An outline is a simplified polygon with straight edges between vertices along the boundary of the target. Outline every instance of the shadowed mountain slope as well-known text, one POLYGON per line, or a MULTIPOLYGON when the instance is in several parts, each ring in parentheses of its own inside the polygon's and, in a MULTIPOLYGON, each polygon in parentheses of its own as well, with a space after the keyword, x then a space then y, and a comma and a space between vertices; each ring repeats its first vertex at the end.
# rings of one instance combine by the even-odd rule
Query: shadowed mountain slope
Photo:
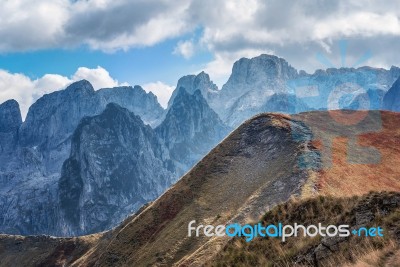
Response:
MULTIPOLYGON (((360 122, 347 127, 343 126, 355 119, 350 111, 316 112, 304 113, 291 118, 285 115, 273 114, 261 114, 247 121, 226 138, 174 185, 155 201, 144 207, 133 216, 127 219, 118 227, 105 233, 74 239, 50 239, 46 237, 36 237, 0 236, 0 257, 8 260, 1 264, 6 267, 8 261, 24 266, 40 266, 46 265, 61 266, 65 263, 69 266, 199 266, 206 262, 214 262, 215 256, 230 242, 228 237, 187 237, 187 224, 192 220, 196 220, 196 225, 203 224, 219 225, 234 222, 244 223, 258 221, 267 212, 282 212, 282 208, 272 209, 277 205, 290 199, 294 196, 300 198, 313 197, 319 194, 336 196, 357 194, 361 195, 371 190, 380 191, 386 189, 400 191, 400 182, 394 178, 399 177, 400 171, 394 162, 400 154, 396 145, 400 141, 398 125, 400 114, 390 112, 373 112, 366 114, 360 122), (342 160, 337 160, 337 153, 341 153, 342 160), (69 249, 64 246, 73 242, 69 249), (380 155, 382 160, 378 161, 376 155, 380 155)), ((338 200, 337 205, 347 204, 350 210, 357 203, 352 200, 338 200)), ((332 203, 336 203, 336 199, 331 197, 332 203)))

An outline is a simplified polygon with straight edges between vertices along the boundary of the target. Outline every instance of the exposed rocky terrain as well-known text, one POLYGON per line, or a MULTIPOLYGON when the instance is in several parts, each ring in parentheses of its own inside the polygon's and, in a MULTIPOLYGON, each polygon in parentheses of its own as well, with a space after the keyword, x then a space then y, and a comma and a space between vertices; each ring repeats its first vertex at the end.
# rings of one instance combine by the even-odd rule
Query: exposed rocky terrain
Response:
POLYGON ((97 232, 112 228, 143 205, 157 197, 174 182, 176 176, 176 167, 170 159, 168 150, 161 142, 152 128, 144 124, 140 118, 117 104, 112 103, 107 105, 106 109, 98 116, 84 118, 80 123, 72 136, 71 155, 64 163, 58 186, 60 208, 66 225, 62 227, 65 235, 79 235, 97 232))
POLYGON ((190 94, 194 94, 195 91, 199 90, 204 98, 208 101, 212 101, 214 94, 218 93, 218 88, 210 79, 209 74, 202 72, 197 75, 190 75, 184 76, 178 80, 176 88, 172 94, 170 100, 169 98, 168 107, 170 107, 174 101, 175 98, 178 93, 180 88, 184 88, 190 94))
MULTIPOLYGON (((158 253, 155 258, 152 250, 143 249, 141 244, 131 247, 133 255, 140 255, 141 261, 119 252, 99 256, 95 250, 81 258, 84 249, 73 259, 65 256, 63 262, 93 262, 110 262, 112 257, 123 264, 135 262, 164 264, 201 262, 205 251, 215 253, 227 240, 200 241, 193 243, 185 239, 177 245, 173 245, 164 237, 176 229, 178 224, 185 224, 191 213, 181 213, 187 206, 199 213, 198 219, 226 222, 233 219, 241 220, 256 219, 275 204, 285 201, 293 195, 306 197, 318 194, 340 196, 361 195, 375 189, 399 191, 397 156, 399 152, 399 117, 394 113, 374 111, 351 111, 307 112, 289 117, 277 115, 261 115, 247 122, 218 145, 231 129, 250 117, 261 112, 280 112, 290 114, 311 110, 340 109, 381 109, 398 110, 396 106, 400 69, 394 66, 389 70, 366 67, 319 70, 312 74, 297 71, 281 57, 262 55, 251 59, 241 59, 235 63, 229 81, 219 90, 206 73, 185 76, 180 79, 168 105, 168 110, 163 110, 152 93, 147 93, 139 86, 100 89, 96 92, 88 81, 77 82, 65 89, 44 96, 31 106, 26 119, 22 121, 18 103, 12 100, 0 104, 0 232, 8 234, 48 234, 62 236, 81 235, 110 229, 148 202, 157 198, 183 174, 189 171, 175 186, 140 214, 144 219, 131 219, 136 232, 123 234, 135 241, 138 233, 149 234, 143 225, 151 222, 158 235, 152 242, 158 253), (233 194, 235 203, 231 208, 228 204, 233 194), (159 223, 160 217, 166 219, 165 225, 159 223), (203 160, 198 161, 217 145, 203 160), (215 211, 209 205, 219 205, 215 211)), ((93 241, 95 246, 112 243, 118 230, 113 230, 97 241, 93 241)), ((121 227, 131 223, 128 218, 121 227)), ((91 242, 87 247, 93 249, 91 242)))
MULTIPOLYGON (((74 262, 81 266, 97 264, 101 266, 124 266, 155 264, 171 265, 196 252, 199 247, 205 245, 214 250, 221 245, 221 240, 212 241, 204 238, 194 239, 187 238, 187 222, 195 218, 199 222, 225 223, 229 221, 245 222, 251 218, 257 218, 273 206, 289 199, 292 195, 301 195, 301 189, 312 169, 298 167, 299 158, 306 156, 311 161, 318 161, 318 153, 305 153, 315 151, 310 143, 310 131, 299 122, 277 115, 261 115, 248 121, 231 134, 188 173, 159 198, 131 219, 127 219, 123 224, 100 239, 98 245, 74 262), (293 139, 291 128, 297 129, 297 134, 303 138, 293 139)), ((48 257, 41 258, 44 262, 48 257)))
POLYGON ((229 133, 229 128, 223 123, 215 112, 209 107, 200 90, 196 90, 193 94, 188 93, 184 87, 180 87, 177 91, 175 98, 168 111, 164 120, 155 130, 170 151, 171 158, 180 169, 181 175, 185 172, 204 156, 224 138, 229 133))
POLYGON ((0 200, 1 219, 0 224, 1 232, 13 234, 48 234, 64 236, 85 234, 110 229, 144 204, 156 198, 218 143, 229 131, 204 99, 200 91, 188 94, 184 88, 165 115, 156 98, 152 93, 147 94, 139 86, 102 89, 95 91, 89 82, 81 81, 71 85, 66 89, 43 96, 30 108, 26 120, 22 122, 17 101, 8 101, 0 106, 1 133, 0 200), (163 122, 154 132, 151 126, 156 126, 164 118, 163 122), (129 110, 132 114, 123 116, 129 110), (121 109, 116 106, 121 106, 127 109, 121 109), (108 102, 116 104, 108 106, 108 102))

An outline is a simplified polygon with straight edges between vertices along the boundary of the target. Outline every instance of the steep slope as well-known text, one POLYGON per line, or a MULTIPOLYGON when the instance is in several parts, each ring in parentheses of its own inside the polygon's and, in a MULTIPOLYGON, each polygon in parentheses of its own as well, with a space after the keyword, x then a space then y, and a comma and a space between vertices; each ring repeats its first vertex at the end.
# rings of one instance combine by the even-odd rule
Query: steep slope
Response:
MULTIPOLYGON (((163 195, 131 217, 126 219, 120 226, 100 236, 87 247, 80 245, 88 238, 75 241, 77 245, 66 251, 63 246, 68 240, 60 239, 57 248, 47 239, 4 236, 0 237, 0 257, 22 266, 39 265, 45 261, 48 265, 63 266, 57 262, 67 262, 72 266, 127 266, 166 265, 197 266, 206 262, 228 264, 223 258, 231 251, 228 247, 238 243, 227 238, 187 237, 187 225, 192 220, 196 220, 196 225, 203 224, 215 225, 236 222, 244 223, 258 221, 266 212, 269 219, 275 218, 292 222, 295 218, 306 219, 319 218, 325 222, 353 221, 353 217, 368 219, 369 224, 381 219, 390 224, 398 221, 398 194, 374 194, 368 197, 341 199, 335 197, 361 195, 374 191, 388 190, 400 192, 398 160, 400 156, 398 145, 400 138, 400 113, 373 111, 358 123, 349 126, 344 124, 351 114, 343 111, 325 112, 316 111, 299 114, 294 118, 273 114, 265 114, 254 117, 234 131, 163 195), (378 162, 368 162, 372 153, 371 146, 379 151, 382 160, 378 162), (288 200, 293 196, 301 197, 290 204, 286 203, 275 209, 275 205, 288 200), (315 198, 302 202, 302 198, 314 197, 319 194, 330 196, 325 198, 315 198), (39 247, 40 250, 22 250, 21 248, 39 247), (302 207, 313 207, 305 213, 302 207), (355 143, 347 142, 355 138, 355 143), (342 213, 344 208, 350 213, 342 213), (338 123, 334 118, 343 120, 338 123)), ((320 240, 310 240, 317 243, 298 242, 289 256, 298 256, 305 260, 307 256, 312 256, 320 240)), ((383 248, 382 253, 392 248, 386 241, 378 249, 383 248)), ((396 262, 396 255, 387 258, 387 262, 396 262)), ((258 244, 253 250, 263 249, 264 244, 258 244)), ((252 250, 246 250, 245 255, 239 256, 247 261, 246 254, 252 250)), ((370 245, 363 253, 372 253, 370 245)), ((272 256, 281 256, 282 249, 272 256)), ((325 249, 323 253, 329 256, 330 252, 325 249)))
POLYGON ((22 148, 18 146, 19 132, 22 121, 18 103, 13 100, 0 104, 0 214, 0 226, 1 232, 17 234, 24 233, 35 233, 58 228, 56 222, 58 221, 56 204, 57 200, 55 196, 56 188, 56 182, 49 178, 45 178, 46 174, 41 155, 36 148, 22 148))
POLYGON ((167 113, 164 121, 155 130, 160 137, 164 141, 170 152, 171 157, 181 169, 181 175, 185 172, 206 154, 227 135, 229 128, 223 124, 216 113, 209 107, 200 90, 196 90, 193 94, 188 93, 185 88, 180 87, 167 113))
MULTIPOLYGON (((299 159, 307 155, 308 162, 318 162, 318 153, 305 153, 314 151, 309 142, 311 133, 300 123, 279 115, 260 115, 250 120, 236 130, 212 151, 187 174, 158 199, 132 218, 127 219, 121 226, 110 232, 76 261, 71 265, 82 266, 145 266, 149 264, 165 265, 170 266, 195 252, 204 245, 211 254, 204 253, 207 257, 213 255, 227 239, 210 240, 204 237, 196 238, 187 238, 187 223, 194 219, 200 224, 205 222, 225 224, 229 221, 245 222, 253 218, 257 218, 277 203, 288 200, 292 195, 298 195, 311 170, 298 167, 299 159), (293 138, 291 128, 297 129, 298 139, 293 138)), ((10 261, 10 246, 1 251, 10 261)), ((17 256, 20 252, 11 253, 20 259, 27 259, 27 257, 17 256)), ((61 257, 68 260, 68 254, 61 257)), ((3 237, 2 243, 9 239, 3 237)), ((15 257, 16 263, 22 263, 15 257)), ((30 257, 36 257, 33 252, 30 257)))
POLYGON ((400 111, 400 76, 399 78, 388 91, 385 95, 383 101, 384 102, 383 107, 386 110, 396 111, 400 111))
POLYGON ((218 88, 210 79, 209 74, 202 72, 197 75, 189 75, 179 78, 176 88, 171 96, 168 103, 168 108, 173 104, 174 100, 178 93, 181 87, 185 88, 188 93, 192 95, 195 91, 199 90, 204 98, 208 101, 218 92, 218 88))
POLYGON ((168 151, 160 142, 153 130, 142 122, 140 118, 127 110, 113 103, 107 105, 106 109, 100 115, 83 119, 72 136, 71 155, 63 164, 62 173, 58 186, 61 210, 67 223, 64 227, 64 235, 76 235, 103 231, 112 227, 141 206, 157 197, 168 188, 177 177, 174 165, 169 159, 168 151))
POLYGON ((20 147, 32 147, 37 146, 40 151, 43 155, 45 165, 49 172, 59 172, 62 164, 69 152, 70 142, 69 138, 83 117, 96 115, 103 111, 107 104, 113 102, 127 108, 136 114, 144 118, 146 123, 155 122, 161 116, 162 110, 153 94, 146 94, 144 90, 137 86, 133 88, 129 87, 112 88, 95 91, 90 83, 85 80, 73 83, 64 90, 58 91, 45 95, 36 101, 30 108, 25 121, 21 126, 20 135, 20 147))

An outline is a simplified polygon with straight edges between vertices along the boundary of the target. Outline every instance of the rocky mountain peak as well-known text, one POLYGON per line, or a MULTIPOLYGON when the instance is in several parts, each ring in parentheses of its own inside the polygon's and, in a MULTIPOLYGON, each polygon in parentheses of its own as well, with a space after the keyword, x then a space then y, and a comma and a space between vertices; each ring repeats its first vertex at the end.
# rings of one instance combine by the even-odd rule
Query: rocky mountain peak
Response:
POLYGON ((279 80, 284 79, 282 80, 293 79, 298 75, 297 70, 290 66, 286 60, 273 55, 262 54, 262 55, 250 59, 246 58, 243 58, 234 63, 231 75, 226 85, 221 89, 223 90, 229 88, 233 83, 240 84, 255 85, 266 81, 279 80))
POLYGON ((173 163, 169 159, 168 152, 151 127, 143 123, 140 117, 114 103, 110 103, 100 115, 83 118, 72 136, 70 157, 63 163, 61 177, 58 184, 60 205, 64 220, 64 235, 91 233, 108 229, 124 219, 129 214, 134 212, 144 204, 159 196, 177 177, 173 163))
POLYGON ((214 93, 218 92, 218 88, 210 79, 209 75, 203 71, 197 75, 189 75, 181 77, 178 81, 176 88, 171 97, 168 103, 168 107, 171 106, 178 92, 181 87, 185 89, 189 94, 193 94, 197 90, 199 90, 205 99, 208 100, 211 98, 214 93))
POLYGON ((15 100, 8 100, 0 105, 0 132, 11 132, 18 128, 22 124, 22 120, 19 105, 17 101, 15 100))
POLYGON ((67 92, 82 93, 89 94, 94 92, 95 91, 91 83, 88 81, 84 79, 79 81, 78 81, 71 84, 64 90, 67 92))

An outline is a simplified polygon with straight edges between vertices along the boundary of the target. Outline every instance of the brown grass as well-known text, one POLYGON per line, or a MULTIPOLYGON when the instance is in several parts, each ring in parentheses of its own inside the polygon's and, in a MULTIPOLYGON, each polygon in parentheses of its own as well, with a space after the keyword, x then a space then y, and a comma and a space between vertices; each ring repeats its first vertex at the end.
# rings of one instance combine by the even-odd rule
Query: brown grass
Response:
MULTIPOLYGON (((233 238, 219 253, 217 257, 207 263, 207 266, 216 266, 220 267, 231 266, 273 266, 277 267, 290 266, 314 266, 314 264, 301 257, 320 244, 321 238, 292 237, 283 242, 278 238, 257 238, 250 242, 246 242, 244 238, 233 238)), ((320 222, 324 225, 335 224, 333 225, 344 224, 354 225, 357 206, 366 202, 371 203, 375 201, 377 204, 371 204, 371 212, 375 207, 379 207, 391 199, 400 197, 398 193, 386 193, 372 193, 363 197, 337 198, 324 196, 303 200, 295 200, 279 205, 266 214, 261 221, 265 225, 281 222, 285 224, 291 224, 295 222, 305 225, 320 222)), ((399 228, 400 207, 396 206, 383 215, 375 210, 375 219, 369 224, 382 226, 385 231, 385 237, 366 238, 350 236, 347 240, 339 244, 338 248, 329 256, 319 261, 320 266, 328 267, 349 266, 399 266, 394 264, 400 255, 396 232, 399 228)))
MULTIPOLYGON (((326 195, 343 196, 361 195, 376 190, 400 191, 400 113, 381 111, 382 127, 381 131, 362 134, 358 136, 358 145, 366 147, 372 147, 378 149, 381 155, 381 161, 377 164, 361 164, 349 163, 347 159, 349 146, 348 142, 349 138, 333 132, 338 130, 327 123, 328 120, 326 112, 313 112, 299 115, 300 119, 306 121, 308 125, 311 125, 314 131, 319 131, 319 136, 327 137, 332 136, 332 166, 321 171, 319 179, 317 179, 316 184, 320 194, 326 195)), ((327 151, 320 140, 315 140, 314 144, 324 155, 327 151)))

